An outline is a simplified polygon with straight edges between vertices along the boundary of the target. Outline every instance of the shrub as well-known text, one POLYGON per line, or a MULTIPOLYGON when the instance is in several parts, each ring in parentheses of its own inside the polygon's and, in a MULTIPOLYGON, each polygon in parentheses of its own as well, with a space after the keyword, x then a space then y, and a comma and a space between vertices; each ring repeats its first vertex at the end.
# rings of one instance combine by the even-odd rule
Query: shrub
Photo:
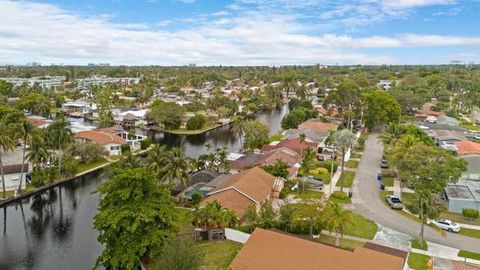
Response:
POLYGON ((475 219, 479 217, 479 211, 475 209, 469 208, 465 208, 463 209, 462 210, 462 215, 465 217, 475 219))
POLYGON ((309 174, 314 175, 319 175, 328 174, 329 172, 329 170, 325 168, 321 167, 315 169, 309 170, 309 174))
POLYGON ((44 170, 34 170, 32 174, 32 177, 30 183, 33 187, 37 188, 43 186, 45 183, 45 179, 48 179, 48 173, 44 170))
POLYGON ((131 152, 131 149, 129 144, 124 144, 122 145, 121 146, 121 150, 122 154, 126 155, 127 154, 131 152))
POLYGON ((365 144, 365 139, 362 137, 361 136, 358 140, 358 145, 363 147, 365 144))
POLYGON ((187 125, 186 126, 188 130, 195 130, 200 129, 204 127, 207 121, 206 117, 205 116, 200 114, 196 114, 196 115, 192 117, 187 121, 187 125))
POLYGON ((143 140, 140 143, 142 151, 143 150, 147 149, 152 143, 152 142, 151 138, 148 138, 147 136, 147 138, 143 140))
POLYGON ((419 214, 420 208, 419 210, 419 206, 417 202, 407 202, 405 205, 405 206, 411 213, 415 215, 419 214))
MULTIPOLYGON (((325 161, 320 164, 321 167, 327 169, 329 173, 332 167, 332 161, 325 161)), ((338 164, 334 162, 333 163, 333 170, 334 174, 336 172, 338 168, 338 164)))
POLYGON ((342 200, 348 199, 348 194, 346 192, 338 191, 334 191, 331 196, 337 199, 342 200))

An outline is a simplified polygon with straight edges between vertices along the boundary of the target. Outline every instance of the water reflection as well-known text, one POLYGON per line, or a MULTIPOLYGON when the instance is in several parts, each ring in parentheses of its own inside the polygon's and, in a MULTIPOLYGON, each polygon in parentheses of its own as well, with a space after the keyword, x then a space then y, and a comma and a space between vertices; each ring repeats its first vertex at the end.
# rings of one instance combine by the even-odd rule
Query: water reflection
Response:
MULTIPOLYGON (((46 191, 34 195, 0 209, 3 228, 0 238, 0 270, 27 269, 91 269, 97 257, 102 250, 102 246, 97 240, 98 233, 93 229, 93 218, 96 212, 98 200, 98 194, 91 194, 101 182, 98 178, 99 172, 66 183, 46 191)), ((166 135, 159 133, 150 134, 156 142, 163 143, 172 146, 181 146, 187 156, 196 157, 209 151, 205 145, 209 144, 212 148, 221 147, 226 147, 228 151, 238 151, 241 145, 239 139, 233 136, 229 127, 227 126, 202 134, 190 136, 166 135)), ((266 112, 258 114, 258 118, 271 127, 271 134, 276 133, 280 128, 280 121, 287 108, 272 113, 266 112)))
POLYGON ((3 233, 0 237, 0 269, 90 269, 101 250, 102 246, 96 241, 97 234, 92 227, 94 215, 96 211, 98 196, 91 193, 100 182, 97 175, 91 175, 31 196, 17 203, 2 208, 3 233))

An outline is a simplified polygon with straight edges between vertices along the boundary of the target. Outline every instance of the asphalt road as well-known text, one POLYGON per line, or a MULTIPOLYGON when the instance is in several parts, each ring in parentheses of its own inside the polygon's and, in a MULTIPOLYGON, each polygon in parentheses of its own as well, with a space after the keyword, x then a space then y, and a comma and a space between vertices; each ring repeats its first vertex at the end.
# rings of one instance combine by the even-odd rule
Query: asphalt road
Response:
MULTIPOLYGON (((420 230, 420 223, 403 216, 385 205, 379 195, 380 189, 376 177, 376 173, 380 168, 379 166, 383 151, 383 145, 378 134, 370 134, 367 140, 364 153, 357 170, 353 188, 352 186, 353 196, 352 200, 353 206, 353 211, 371 219, 382 226, 407 234, 415 238, 418 237, 420 230)), ((425 240, 452 247, 476 252, 480 252, 480 239, 468 237, 453 233, 446 232, 446 236, 443 237, 436 231, 425 225, 425 240)))

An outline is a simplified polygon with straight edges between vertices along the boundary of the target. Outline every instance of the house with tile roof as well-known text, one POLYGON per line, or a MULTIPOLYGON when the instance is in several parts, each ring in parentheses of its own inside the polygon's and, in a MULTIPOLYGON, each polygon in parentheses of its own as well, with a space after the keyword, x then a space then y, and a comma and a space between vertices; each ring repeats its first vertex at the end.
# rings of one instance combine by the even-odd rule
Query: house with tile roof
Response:
POLYGON ((261 270, 265 269, 286 270, 296 269, 309 270, 316 270, 320 269, 331 270, 399 270, 404 269, 408 252, 378 245, 371 243, 367 243, 362 246, 358 246, 352 251, 306 239, 286 233, 256 228, 247 241, 238 253, 230 265, 230 268, 234 270, 261 270))
POLYGON ((281 147, 279 148, 275 148, 268 151, 263 152, 259 154, 254 153, 243 155, 238 158, 234 160, 229 162, 230 172, 237 173, 248 168, 256 166, 264 166, 273 165, 279 160, 283 161, 288 165, 289 169, 290 176, 295 176, 300 166, 299 164, 301 160, 301 154, 298 153, 286 147, 281 147))
POLYGON ((87 131, 82 131, 74 133, 75 139, 80 142, 96 143, 104 147, 108 152, 110 156, 114 156, 121 155, 121 145, 126 144, 126 140, 119 136, 105 131, 97 130, 89 130, 87 131))
POLYGON ((262 152, 266 152, 270 151, 274 149, 282 148, 286 148, 291 150, 295 152, 300 155, 302 155, 302 154, 306 149, 311 148, 316 150, 317 146, 317 144, 312 142, 303 141, 298 138, 292 138, 290 139, 286 139, 279 142, 275 142, 268 145, 264 145, 261 149, 262 152))
POLYGON ((284 188, 284 180, 276 177, 270 174, 258 167, 255 167, 236 174, 232 174, 227 176, 222 177, 218 183, 216 183, 216 187, 209 192, 201 205, 204 205, 209 202, 218 201, 223 207, 234 211, 241 222, 248 208, 252 205, 256 207, 257 211, 259 210, 262 203, 266 201, 278 199, 280 191, 284 188))

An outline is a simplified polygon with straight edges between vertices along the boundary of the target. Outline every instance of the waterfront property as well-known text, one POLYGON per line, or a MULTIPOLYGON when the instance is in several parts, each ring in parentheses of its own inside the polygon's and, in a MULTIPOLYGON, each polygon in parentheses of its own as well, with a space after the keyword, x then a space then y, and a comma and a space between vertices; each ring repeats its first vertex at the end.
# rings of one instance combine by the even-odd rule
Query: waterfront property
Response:
POLYGON ((126 144, 126 140, 120 136, 106 132, 98 130, 92 130, 88 131, 82 131, 73 134, 78 141, 83 142, 95 143, 103 146, 110 156, 116 156, 122 154, 121 149, 121 145, 126 144))
POLYGON ((404 268, 407 256, 407 252, 370 243, 357 247, 352 251, 306 239, 300 238, 290 234, 256 228, 235 258, 230 266, 234 270, 246 270, 269 269, 283 270, 298 269, 308 270, 313 269, 358 270, 400 270, 404 268))
POLYGON ((202 205, 204 205, 208 202, 219 201, 223 207, 234 211, 241 222, 248 208, 253 204, 258 212, 262 203, 266 201, 278 199, 280 191, 283 189, 284 184, 284 180, 276 177, 266 172, 260 168, 255 167, 236 174, 228 175, 218 180, 215 187, 208 193, 206 198, 202 201, 202 205))
POLYGON ((301 158, 300 154, 285 147, 281 148, 277 148, 258 154, 254 153, 238 156, 238 158, 229 162, 230 168, 231 168, 230 172, 237 173, 247 168, 250 168, 254 166, 266 166, 273 165, 279 160, 283 161, 288 165, 289 169, 289 176, 295 176, 300 166, 299 161, 300 163, 301 158))
MULTIPOLYGON (((14 151, 10 152, 6 152, 2 153, 2 159, 5 181, 5 185, 7 190, 13 190, 17 188, 19 184, 21 175, 23 170, 22 186, 22 190, 25 187, 27 175, 28 175, 29 167, 27 161, 22 168, 22 149, 17 147, 14 151)), ((1 178, 0 181, 1 184, 1 178)))

